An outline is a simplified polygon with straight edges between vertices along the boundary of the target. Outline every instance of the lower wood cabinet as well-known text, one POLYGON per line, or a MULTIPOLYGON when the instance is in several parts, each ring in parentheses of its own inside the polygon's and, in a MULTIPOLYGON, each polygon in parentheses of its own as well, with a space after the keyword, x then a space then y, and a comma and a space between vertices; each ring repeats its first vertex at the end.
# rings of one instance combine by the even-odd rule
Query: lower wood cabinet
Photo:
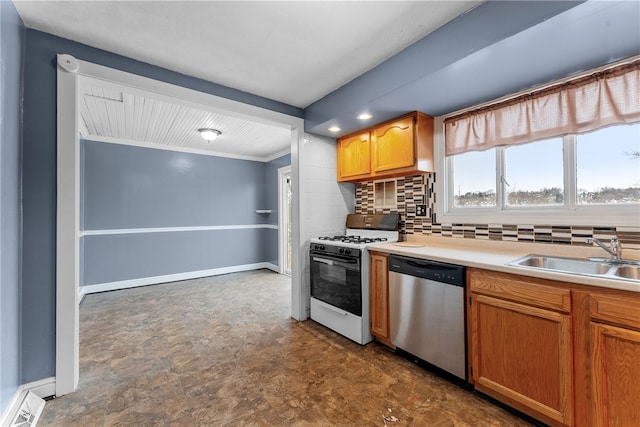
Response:
POLYGON ((469 302, 468 319, 468 334, 470 378, 476 389, 543 422, 552 425, 614 427, 640 427, 640 294, 636 293, 469 268, 467 273, 469 302))
POLYGON ((623 427, 632 426, 640 426, 640 332, 608 325, 592 323, 592 355, 593 367, 592 378, 593 400, 593 420, 595 426, 623 427))
POLYGON ((473 373, 476 389, 504 401, 514 407, 551 424, 570 425, 572 417, 572 359, 571 319, 569 315, 483 295, 473 294, 471 308, 473 373))
POLYGON ((388 275, 388 254, 375 252, 370 252, 370 312, 371 334, 379 341, 391 347, 390 338, 389 315, 389 298, 388 275))
POLYGON ((591 299, 591 323, 591 365, 592 415, 592 424, 596 426, 621 427, 640 426, 640 295, 615 296, 595 294, 591 299))

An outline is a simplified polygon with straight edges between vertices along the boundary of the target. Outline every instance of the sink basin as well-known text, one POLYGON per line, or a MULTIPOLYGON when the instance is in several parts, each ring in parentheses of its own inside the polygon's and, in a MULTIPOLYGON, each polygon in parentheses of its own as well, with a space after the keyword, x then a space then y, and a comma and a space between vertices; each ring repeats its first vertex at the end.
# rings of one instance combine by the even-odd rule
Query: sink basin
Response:
POLYGON ((622 260, 618 262, 612 262, 605 259, 598 259, 570 258, 551 256, 547 256, 531 254, 508 263, 508 265, 513 266, 538 269, 570 274, 583 275, 610 279, 627 280, 636 282, 640 282, 640 264, 636 261, 622 260))
POLYGON ((637 281, 640 280, 640 266, 634 265, 621 265, 623 266, 618 266, 614 274, 616 276, 620 278, 635 280, 637 281))
POLYGON ((601 262, 594 262, 588 260, 534 255, 530 255, 513 262, 509 265, 525 266, 557 271, 579 274, 602 275, 607 273, 610 269, 612 265, 601 262))

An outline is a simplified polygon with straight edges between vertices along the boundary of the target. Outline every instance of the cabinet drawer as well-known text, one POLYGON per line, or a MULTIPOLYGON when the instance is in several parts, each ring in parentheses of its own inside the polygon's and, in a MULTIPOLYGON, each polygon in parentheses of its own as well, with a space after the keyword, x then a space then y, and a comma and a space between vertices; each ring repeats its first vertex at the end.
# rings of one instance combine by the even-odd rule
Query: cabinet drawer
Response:
POLYGON ((503 273, 472 269, 468 269, 468 281, 471 291, 476 293, 488 295, 523 303, 535 306, 568 313, 571 311, 571 290, 553 286, 554 282, 538 279, 503 273), (539 283, 550 283, 548 285, 539 283))
POLYGON ((598 294, 591 294, 590 310, 592 319, 626 326, 640 330, 640 296, 631 295, 625 296, 617 296, 598 294))

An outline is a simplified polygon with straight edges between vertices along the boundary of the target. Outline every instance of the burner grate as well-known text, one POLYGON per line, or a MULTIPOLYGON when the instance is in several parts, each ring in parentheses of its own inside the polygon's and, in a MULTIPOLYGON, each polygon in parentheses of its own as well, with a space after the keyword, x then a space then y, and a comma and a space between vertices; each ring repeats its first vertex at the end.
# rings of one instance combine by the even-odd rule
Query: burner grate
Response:
POLYGON ((333 241, 346 243, 361 244, 365 244, 381 242, 387 241, 388 239, 384 237, 370 237, 352 236, 340 235, 338 236, 329 236, 319 237, 319 240, 329 241, 333 241))

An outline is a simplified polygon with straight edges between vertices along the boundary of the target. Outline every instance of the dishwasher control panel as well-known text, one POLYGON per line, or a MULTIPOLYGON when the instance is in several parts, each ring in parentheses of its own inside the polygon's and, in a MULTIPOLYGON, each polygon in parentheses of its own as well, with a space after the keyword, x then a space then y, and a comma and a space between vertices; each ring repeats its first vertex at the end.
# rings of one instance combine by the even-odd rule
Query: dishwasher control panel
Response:
POLYGON ((465 267, 447 263, 395 255, 389 255, 389 271, 413 276, 458 286, 464 287, 465 283, 465 267))

